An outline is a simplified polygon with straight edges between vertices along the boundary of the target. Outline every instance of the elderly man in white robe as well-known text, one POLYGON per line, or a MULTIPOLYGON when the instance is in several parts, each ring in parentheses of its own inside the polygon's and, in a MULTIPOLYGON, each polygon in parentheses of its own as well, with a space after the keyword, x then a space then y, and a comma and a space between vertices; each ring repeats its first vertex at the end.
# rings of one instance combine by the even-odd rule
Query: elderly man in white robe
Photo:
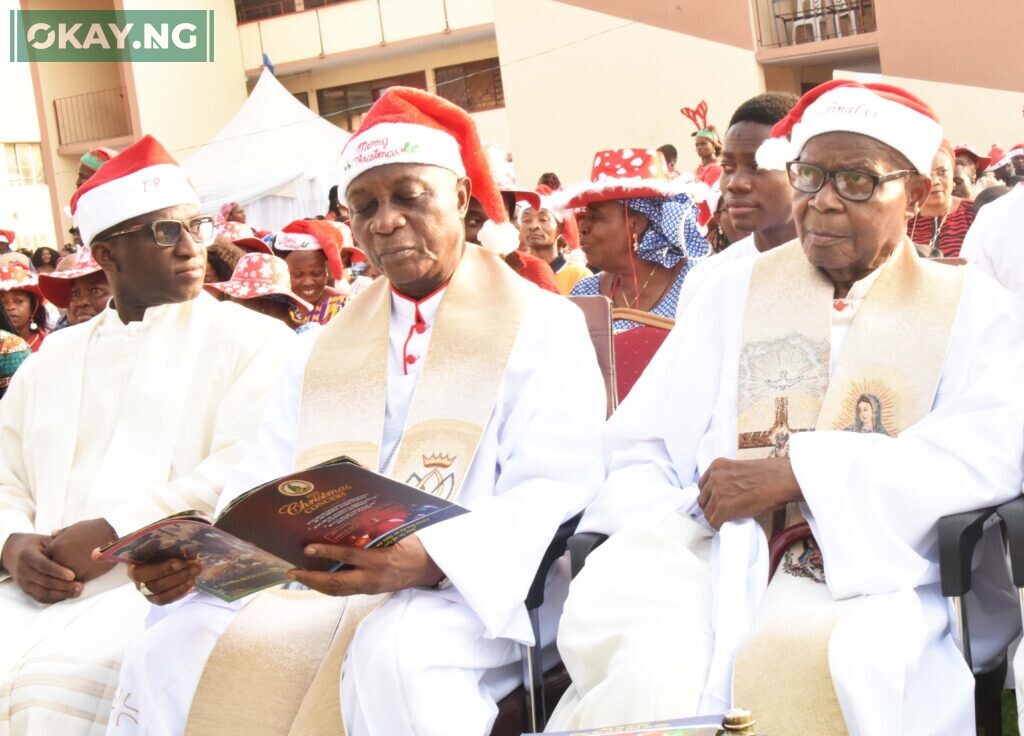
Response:
POLYGON ((582 727, 721 711, 732 704, 753 710, 759 732, 791 735, 974 733, 973 679, 950 630, 950 607, 939 591, 936 522, 944 515, 1000 503, 1020 492, 1024 425, 1020 396, 1005 392, 1023 332, 1014 299, 990 278, 973 269, 920 261, 905 235, 905 222, 928 197, 930 163, 943 135, 927 105, 897 88, 833 81, 813 89, 773 131, 774 147, 791 135, 789 173, 799 240, 723 268, 705 285, 607 428, 608 478, 580 528, 613 535, 591 555, 571 587, 559 633, 558 645, 573 682, 548 728, 582 727))
MULTIPOLYGON (((469 116, 453 105, 420 90, 390 88, 375 104, 343 152, 346 173, 340 188, 351 212, 354 236, 382 277, 294 355, 270 402, 256 453, 238 469, 237 490, 339 455, 350 455, 369 467, 466 505, 471 512, 419 532, 388 549, 362 550, 314 543, 306 554, 346 562, 355 569, 329 573, 294 571, 295 579, 330 597, 286 590, 263 592, 236 606, 195 593, 173 604, 134 646, 121 678, 122 704, 111 720, 110 734, 324 734, 422 734, 486 736, 496 718, 496 702, 521 682, 518 643, 534 643, 523 600, 557 527, 585 507, 602 479, 598 442, 606 404, 602 379, 581 313, 574 305, 523 280, 493 254, 465 242, 462 223, 472 192, 496 224, 508 220, 469 116)), ((195 571, 176 562, 136 567, 130 574, 154 593, 153 602, 170 603, 190 589, 195 571)), ((556 572, 549 581, 546 643, 551 643, 567 580, 556 572)))
POLYGON ((123 650, 134 634, 142 631, 148 606, 121 570, 91 561, 92 549, 169 514, 189 509, 213 511, 229 469, 248 452, 265 399, 295 337, 284 327, 236 305, 220 303, 203 293, 205 247, 213 238, 212 219, 200 216, 198 197, 183 172, 157 141, 147 135, 77 190, 71 204, 77 226, 109 280, 114 301, 94 319, 58 332, 21 367, 0 407, 0 731, 5 734, 99 734, 105 730, 123 650))

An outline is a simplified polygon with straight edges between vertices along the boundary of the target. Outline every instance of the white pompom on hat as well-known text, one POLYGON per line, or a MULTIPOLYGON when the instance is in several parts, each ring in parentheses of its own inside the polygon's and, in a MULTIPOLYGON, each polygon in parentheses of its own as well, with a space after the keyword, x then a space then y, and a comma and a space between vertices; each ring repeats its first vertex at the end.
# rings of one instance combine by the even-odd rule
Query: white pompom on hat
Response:
POLYGON ((178 163, 154 137, 146 135, 107 162, 73 194, 70 209, 84 245, 91 245, 96 235, 131 218, 168 207, 184 205, 200 206, 199 197, 178 163))
POLYGON ((771 136, 758 149, 756 159, 760 167, 783 170, 787 161, 798 157, 809 140, 819 135, 834 132, 851 132, 875 139, 902 153, 919 173, 929 174, 934 157, 943 139, 942 127, 935 113, 925 102, 903 89, 885 84, 863 84, 848 80, 834 80, 820 85, 807 92, 789 114, 773 127, 771 136))

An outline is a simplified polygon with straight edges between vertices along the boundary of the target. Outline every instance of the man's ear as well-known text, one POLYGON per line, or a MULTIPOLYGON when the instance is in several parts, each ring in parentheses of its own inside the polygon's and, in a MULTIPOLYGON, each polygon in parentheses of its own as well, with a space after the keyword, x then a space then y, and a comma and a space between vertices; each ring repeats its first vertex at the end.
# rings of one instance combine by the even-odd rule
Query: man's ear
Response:
POLYGON ((465 218, 472 194, 472 181, 467 177, 460 177, 457 182, 457 199, 460 217, 465 218))
POLYGON ((909 185, 908 207, 910 216, 916 214, 925 203, 930 193, 933 186, 932 180, 928 177, 918 174, 914 174, 911 178, 909 185))
POLYGON ((109 242, 101 240, 94 240, 91 246, 91 251, 94 258, 104 271, 113 272, 118 272, 118 267, 117 262, 113 252, 113 248, 109 242))

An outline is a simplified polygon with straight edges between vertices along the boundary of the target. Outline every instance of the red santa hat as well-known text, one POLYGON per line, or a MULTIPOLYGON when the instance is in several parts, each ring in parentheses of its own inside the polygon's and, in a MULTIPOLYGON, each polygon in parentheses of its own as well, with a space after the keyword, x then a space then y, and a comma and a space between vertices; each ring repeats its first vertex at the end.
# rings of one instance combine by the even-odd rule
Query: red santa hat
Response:
POLYGON ((0 230, 0 243, 8 244, 9 245, 13 245, 15 238, 15 232, 11 230, 0 230))
POLYGON ((961 143, 954 148, 954 155, 958 157, 965 154, 974 160, 977 172, 984 172, 991 162, 991 158, 982 155, 975 150, 973 146, 967 143, 961 143))
POLYGON ((343 268, 340 255, 345 243, 345 231, 349 232, 349 245, 351 246, 351 232, 346 228, 337 227, 329 220, 296 220, 286 226, 276 238, 274 246, 278 251, 322 250, 326 256, 332 276, 336 279, 341 279, 343 275, 343 268))
POLYGON ((447 169, 459 176, 468 176, 473 184, 473 196, 479 200, 490 220, 496 223, 507 223, 508 219, 500 194, 495 184, 473 120, 463 109, 437 96, 418 89, 397 86, 388 88, 368 111, 356 133, 347 141, 341 153, 343 172, 338 189, 340 200, 346 201, 347 189, 358 176, 374 168, 387 164, 408 163, 432 165, 447 169))
POLYGON ((579 248, 579 236, 578 225, 573 211, 560 208, 552 197, 553 191, 548 185, 539 185, 534 193, 534 200, 525 200, 527 205, 519 214, 519 222, 522 223, 522 215, 527 209, 532 208, 539 211, 546 210, 551 213, 560 227, 561 234, 571 249, 579 248))
POLYGON ((61 309, 67 309, 70 301, 73 280, 85 276, 102 271, 102 269, 92 256, 90 246, 84 246, 78 251, 74 265, 70 268, 37 275, 39 286, 46 299, 61 309))
POLYGON ((259 238, 253 237, 244 237, 236 239, 231 242, 248 252, 255 253, 260 253, 268 255, 273 255, 273 250, 269 244, 259 238))
POLYGON ((251 252, 243 256, 238 262, 229 281, 209 283, 204 286, 208 291, 218 291, 234 298, 245 300, 270 296, 280 296, 290 301, 296 306, 307 311, 313 310, 313 306, 292 291, 288 266, 283 260, 273 255, 257 252, 251 252))
POLYGON ((817 86, 806 93, 789 113, 772 128, 771 136, 759 147, 756 158, 761 168, 783 170, 787 161, 798 157, 809 140, 819 135, 834 132, 850 132, 873 138, 900 152, 919 173, 930 174, 933 160, 943 137, 941 125, 934 111, 924 102, 905 90, 886 84, 863 84, 848 80, 834 80, 817 86))
POLYGON ((1024 156, 1024 143, 1017 143, 1009 152, 1009 156, 1012 158, 1020 156, 1024 156))
POLYGON ((34 295, 41 301, 45 301, 45 296, 39 287, 37 275, 29 268, 25 267, 19 263, 5 263, 0 265, 0 292, 24 291, 34 295))
POLYGON ((182 205, 193 205, 198 208, 200 200, 184 171, 159 142, 150 135, 146 135, 107 162, 75 192, 71 200, 70 208, 84 245, 91 245, 96 235, 131 218, 164 208, 182 205))
POLYGON ((1003 167, 1011 164, 1011 153, 1005 152, 1002 148, 997 145, 993 145, 988 155, 990 163, 985 172, 993 172, 1003 167))

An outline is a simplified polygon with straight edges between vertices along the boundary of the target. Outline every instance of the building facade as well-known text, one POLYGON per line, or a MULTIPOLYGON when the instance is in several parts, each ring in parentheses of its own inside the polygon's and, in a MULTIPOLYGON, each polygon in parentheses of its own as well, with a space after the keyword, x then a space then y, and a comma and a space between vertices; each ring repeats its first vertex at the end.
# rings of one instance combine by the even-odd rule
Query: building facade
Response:
MULTIPOLYGON (((830 78, 885 80, 907 87, 935 107, 952 141, 1008 147, 1024 139, 1024 87, 1015 69, 1012 46, 979 39, 988 28, 1018 28, 1024 24, 1024 1, 988 0, 973 22, 955 0, 933 0, 925 6, 900 0, 407 0, 183 0, 174 5, 216 11, 216 62, 188 64, 134 63, 24 64, 30 69, 37 120, 38 157, 48 183, 54 233, 65 233, 71 223, 62 210, 73 192, 78 156, 96 144, 120 148, 147 132, 156 135, 182 160, 214 136, 238 109, 266 62, 272 65, 278 79, 303 103, 338 127, 353 131, 383 89, 398 84, 423 88, 446 97, 471 112, 484 139, 512 153, 520 184, 533 186, 542 172, 555 171, 566 182, 587 177, 592 154, 600 149, 677 145, 682 171, 697 167, 689 122, 679 110, 707 101, 710 121, 723 130, 733 110, 742 100, 766 90, 799 93, 830 78), (964 41, 965 24, 979 28, 978 40, 964 41)), ((21 0, 21 7, 145 9, 167 5, 156 0, 21 0)), ((0 127, 8 168, 17 168, 19 181, 35 181, 33 163, 22 164, 22 148, 7 154, 7 141, 17 142, 0 127)))

